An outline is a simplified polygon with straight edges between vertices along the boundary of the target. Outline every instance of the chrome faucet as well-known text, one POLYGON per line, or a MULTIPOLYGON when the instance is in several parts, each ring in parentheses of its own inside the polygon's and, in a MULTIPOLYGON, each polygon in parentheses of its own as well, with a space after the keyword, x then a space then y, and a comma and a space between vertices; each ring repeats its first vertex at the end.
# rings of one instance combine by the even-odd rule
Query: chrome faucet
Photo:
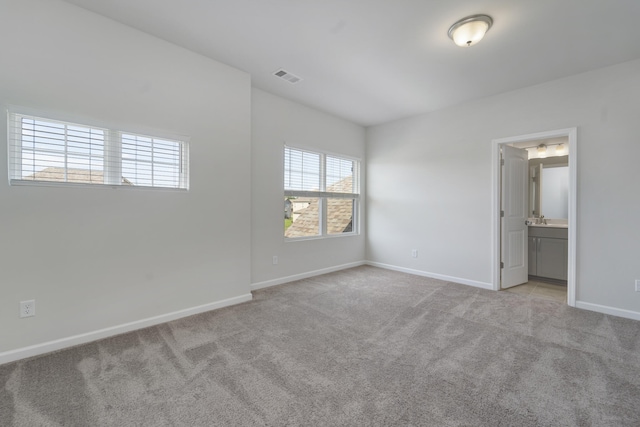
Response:
POLYGON ((546 225, 547 225, 547 221, 544 216, 545 215, 540 215, 539 219, 539 223, 546 225))

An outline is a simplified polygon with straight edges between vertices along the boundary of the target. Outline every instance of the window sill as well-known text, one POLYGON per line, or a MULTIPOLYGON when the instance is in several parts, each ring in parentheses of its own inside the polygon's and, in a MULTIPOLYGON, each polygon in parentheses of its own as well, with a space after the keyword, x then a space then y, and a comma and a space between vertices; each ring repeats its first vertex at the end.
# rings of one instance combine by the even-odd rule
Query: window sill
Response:
POLYGON ((86 188, 98 189, 106 189, 123 190, 127 191, 132 190, 136 191, 139 190, 163 191, 178 192, 186 192, 189 190, 184 188, 162 187, 145 186, 123 185, 104 184, 96 183, 94 184, 84 183, 47 181, 27 180, 11 179, 9 182, 10 186, 25 186, 48 187, 86 188))
POLYGON ((284 240, 285 243, 299 242, 303 241, 318 240, 331 239, 347 237, 359 236, 361 233, 355 233, 346 233, 327 235, 323 235, 303 237, 293 237, 289 238, 285 237, 284 240))

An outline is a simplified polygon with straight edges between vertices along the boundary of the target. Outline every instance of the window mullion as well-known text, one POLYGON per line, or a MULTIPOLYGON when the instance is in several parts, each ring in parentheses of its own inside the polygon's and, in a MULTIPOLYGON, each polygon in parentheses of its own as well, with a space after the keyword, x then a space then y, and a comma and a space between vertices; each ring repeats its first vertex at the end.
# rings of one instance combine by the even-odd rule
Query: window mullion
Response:
POLYGON ((104 176, 105 184, 112 185, 121 185, 122 169, 122 152, 121 133, 113 130, 106 130, 104 140, 105 145, 104 150, 103 166, 105 172, 104 176))
POLYGON ((352 214, 352 232, 359 234, 360 230, 359 231, 360 223, 360 203, 359 199, 354 198, 352 202, 353 209, 352 214))
POLYGON ((326 156, 323 154, 321 154, 320 159, 320 191, 325 193, 326 189, 326 156))
POLYGON ((323 236, 327 235, 327 197, 319 197, 319 221, 320 235, 323 236))
POLYGON ((359 162, 354 162, 352 168, 352 192, 356 194, 360 194, 360 166, 359 162))
POLYGON ((64 182, 68 182, 68 127, 66 124, 64 127, 64 182))
POLYGON ((188 152, 185 145, 181 143, 180 148, 180 169, 179 184, 181 188, 188 188, 188 172, 189 174, 188 165, 188 152))
POLYGON ((151 139, 151 185, 153 186, 155 182, 154 179, 155 166, 154 161, 154 152, 155 146, 154 139, 151 139))
MULTIPOLYGON (((319 197, 319 210, 318 214, 319 220, 319 231, 321 236, 325 236, 327 233, 327 197, 319 197)), ((321 153, 320 158, 320 191, 324 193, 327 187, 326 184, 326 155, 321 153)))
POLYGON ((11 133, 10 143, 12 147, 13 152, 9 153, 12 164, 10 179, 22 179, 22 150, 23 128, 24 125, 23 118, 10 112, 10 118, 11 124, 9 128, 11 133))

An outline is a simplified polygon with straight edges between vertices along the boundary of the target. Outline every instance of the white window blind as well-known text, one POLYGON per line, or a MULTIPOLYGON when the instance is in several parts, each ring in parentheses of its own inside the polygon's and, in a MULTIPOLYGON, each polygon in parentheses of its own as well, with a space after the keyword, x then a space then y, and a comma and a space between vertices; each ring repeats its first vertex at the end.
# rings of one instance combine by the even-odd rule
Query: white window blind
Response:
POLYGON ((10 161, 13 160, 10 170, 12 180, 67 182, 80 182, 100 184, 104 183, 104 166, 105 130, 29 116, 10 114, 9 127, 10 161))
POLYGON ((183 163, 181 142, 144 136, 127 134, 122 134, 122 176, 134 185, 140 185, 156 187, 184 188, 181 183, 183 163))
POLYGON ((11 183, 103 184, 108 185, 154 187, 188 189, 188 146, 186 142, 125 133, 115 129, 101 128, 28 115, 9 112, 8 116, 9 140, 9 178, 11 183))
POLYGON ((289 147, 285 147, 284 154, 284 185, 285 195, 292 196, 328 197, 347 198, 359 198, 358 166, 360 162, 350 159, 337 157, 289 147))
POLYGON ((320 154, 285 147, 285 190, 312 191, 320 191, 320 174, 321 170, 320 165, 320 154))

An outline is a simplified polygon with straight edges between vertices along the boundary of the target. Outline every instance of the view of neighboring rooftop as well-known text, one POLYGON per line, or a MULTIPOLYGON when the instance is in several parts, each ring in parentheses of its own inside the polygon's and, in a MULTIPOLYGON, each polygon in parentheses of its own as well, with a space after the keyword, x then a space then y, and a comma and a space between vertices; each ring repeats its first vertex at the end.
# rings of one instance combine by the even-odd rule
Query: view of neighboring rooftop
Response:
MULTIPOLYGON (((25 180, 55 182, 86 183, 87 184, 104 184, 104 175, 103 171, 97 171, 85 169, 66 169, 66 177, 65 174, 65 168, 59 167, 48 167, 43 170, 27 176, 23 178, 25 180)), ((121 183, 124 185, 134 185, 127 179, 123 177, 121 183)))
MULTIPOLYGON (((327 220, 327 234, 336 234, 350 232, 352 231, 353 208, 353 199, 327 199, 327 210, 330 214, 327 220)), ((304 237, 317 235, 319 228, 319 203, 318 198, 311 198, 308 206, 298 212, 293 212, 301 214, 294 221, 285 231, 285 237, 291 238, 296 237, 304 237)), ((352 193, 352 175, 326 188, 327 192, 342 193, 352 193)))

